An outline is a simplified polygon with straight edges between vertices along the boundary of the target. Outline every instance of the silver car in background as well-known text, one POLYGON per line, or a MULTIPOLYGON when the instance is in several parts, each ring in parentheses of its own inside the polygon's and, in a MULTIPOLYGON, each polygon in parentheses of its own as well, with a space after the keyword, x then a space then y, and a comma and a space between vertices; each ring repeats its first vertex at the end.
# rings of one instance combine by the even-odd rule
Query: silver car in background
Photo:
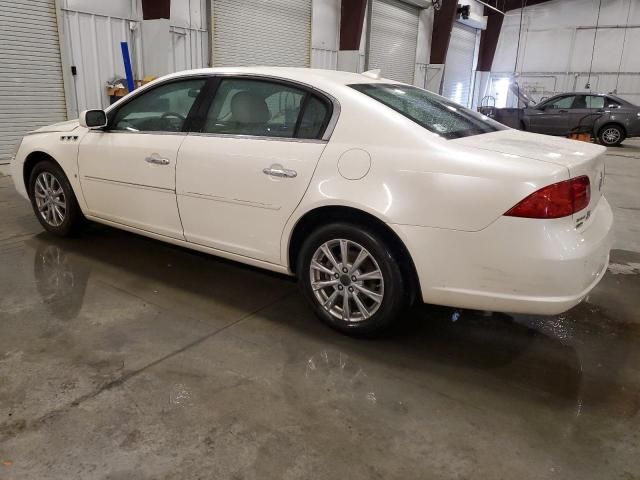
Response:
POLYGON ((552 97, 533 107, 525 108, 522 112, 519 127, 523 130, 537 133, 566 136, 572 133, 589 133, 603 145, 608 146, 617 146, 626 138, 640 136, 640 107, 634 105, 629 102, 611 94, 573 93, 566 93, 552 97))

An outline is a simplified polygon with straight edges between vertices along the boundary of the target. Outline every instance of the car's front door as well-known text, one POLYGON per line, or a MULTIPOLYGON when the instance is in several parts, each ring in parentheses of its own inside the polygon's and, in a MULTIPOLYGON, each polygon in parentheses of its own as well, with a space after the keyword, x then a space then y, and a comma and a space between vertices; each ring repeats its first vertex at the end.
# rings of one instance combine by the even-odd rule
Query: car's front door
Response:
POLYGON ((157 86, 133 98, 109 114, 108 126, 103 130, 92 130, 84 138, 80 146, 78 159, 81 184, 89 215, 179 239, 184 238, 175 196, 175 173, 177 152, 186 135, 185 130, 190 111, 196 108, 196 100, 204 91, 207 78, 191 78, 174 81, 157 86))
POLYGON ((530 131, 553 135, 564 135, 568 133, 569 125, 569 121, 568 116, 569 110, 573 103, 575 96, 571 95, 558 98, 544 104, 544 106, 533 111, 529 119, 530 131))
POLYGON ((212 247, 224 251, 277 264, 281 262, 280 255, 281 236, 285 223, 304 195, 326 142, 322 137, 333 109, 329 100, 297 85, 274 80, 242 77, 221 77, 217 82, 216 93, 202 119, 199 133, 190 133, 179 150, 176 183, 177 198, 186 239, 191 242, 212 247))

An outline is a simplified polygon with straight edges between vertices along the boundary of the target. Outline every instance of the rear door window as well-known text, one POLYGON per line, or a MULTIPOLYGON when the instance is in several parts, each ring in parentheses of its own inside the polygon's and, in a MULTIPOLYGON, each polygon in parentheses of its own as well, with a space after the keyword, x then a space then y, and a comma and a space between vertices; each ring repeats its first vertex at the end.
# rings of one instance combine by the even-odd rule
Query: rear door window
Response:
POLYGON ((605 97, 601 96, 598 96, 591 95, 587 96, 587 104, 588 108, 593 109, 603 109, 605 105, 605 97))

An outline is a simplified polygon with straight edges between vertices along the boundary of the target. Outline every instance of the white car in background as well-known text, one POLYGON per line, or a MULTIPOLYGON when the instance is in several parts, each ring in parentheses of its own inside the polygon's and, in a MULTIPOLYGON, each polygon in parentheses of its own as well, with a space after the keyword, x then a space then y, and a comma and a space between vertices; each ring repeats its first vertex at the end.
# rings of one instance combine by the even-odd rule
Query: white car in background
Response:
POLYGON ((83 111, 79 120, 44 127, 23 138, 11 166, 17 191, 30 200, 41 226, 57 236, 71 233, 83 217, 168 242, 297 277, 306 297, 322 320, 344 332, 370 334, 389 326, 408 303, 416 301, 464 308, 537 314, 559 314, 580 302, 602 277, 607 267, 611 242, 612 210, 601 192, 604 179, 604 147, 509 129, 428 91, 367 74, 319 70, 264 67, 204 69, 172 74, 146 85, 104 110, 83 111))

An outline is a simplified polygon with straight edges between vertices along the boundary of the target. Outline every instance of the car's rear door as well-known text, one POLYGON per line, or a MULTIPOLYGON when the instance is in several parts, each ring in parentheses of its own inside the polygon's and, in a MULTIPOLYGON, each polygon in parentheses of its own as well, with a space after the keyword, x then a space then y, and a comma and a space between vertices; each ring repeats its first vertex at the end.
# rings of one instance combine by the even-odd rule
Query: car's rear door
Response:
POLYGON ((573 103, 568 113, 569 121, 568 127, 570 131, 574 130, 580 133, 588 133, 592 131, 593 125, 596 118, 599 114, 598 111, 604 112, 604 97, 593 95, 576 95, 573 103))
POLYGON ((564 135, 568 133, 569 127, 569 119, 568 114, 576 95, 570 95, 561 97, 546 103, 542 109, 537 109, 530 117, 530 130, 537 133, 541 133, 553 135, 564 135))
POLYGON ((78 161, 81 184, 89 215, 133 227, 175 238, 184 239, 182 227, 176 201, 175 186, 176 161, 178 149, 185 138, 190 111, 196 108, 198 96, 204 95, 207 78, 190 77, 161 84, 141 93, 109 113, 109 122, 107 128, 100 130, 91 130, 83 139, 79 147, 78 161))
POLYGON ((304 195, 326 143, 322 137, 332 113, 332 104, 329 99, 297 84, 266 78, 234 77, 218 77, 215 94, 203 109, 199 133, 190 133, 179 150, 176 183, 177 199, 186 239, 191 242, 271 263, 280 263, 280 242, 285 223, 304 195))

